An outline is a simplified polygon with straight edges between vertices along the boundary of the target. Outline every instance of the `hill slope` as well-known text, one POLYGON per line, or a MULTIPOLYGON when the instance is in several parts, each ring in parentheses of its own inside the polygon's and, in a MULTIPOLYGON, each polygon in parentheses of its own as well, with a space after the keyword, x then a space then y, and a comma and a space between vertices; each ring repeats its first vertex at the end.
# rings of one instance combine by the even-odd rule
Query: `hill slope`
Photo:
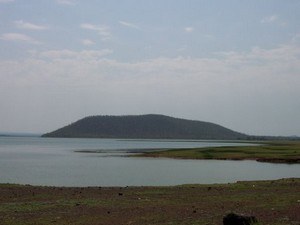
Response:
POLYGON ((174 118, 169 116, 149 114, 150 115, 128 116, 92 116, 84 118, 76 122, 52 132, 42 135, 44 137, 61 137, 84 138, 133 138, 166 139, 221 139, 226 140, 242 139, 246 139, 247 135, 236 132, 216 124, 205 122, 174 118))

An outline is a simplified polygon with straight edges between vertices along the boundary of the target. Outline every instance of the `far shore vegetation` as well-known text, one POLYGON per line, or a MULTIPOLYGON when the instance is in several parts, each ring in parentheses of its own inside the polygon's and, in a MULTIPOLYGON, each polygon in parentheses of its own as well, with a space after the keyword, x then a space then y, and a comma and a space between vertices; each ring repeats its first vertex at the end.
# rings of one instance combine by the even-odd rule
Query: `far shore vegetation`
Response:
POLYGON ((273 141, 271 142, 254 142, 258 145, 246 146, 232 146, 214 147, 210 147, 187 149, 174 149, 159 151, 147 152, 140 154, 134 156, 141 157, 162 157, 182 159, 208 159, 231 160, 255 160, 264 162, 285 163, 300 163, 300 141, 273 141))

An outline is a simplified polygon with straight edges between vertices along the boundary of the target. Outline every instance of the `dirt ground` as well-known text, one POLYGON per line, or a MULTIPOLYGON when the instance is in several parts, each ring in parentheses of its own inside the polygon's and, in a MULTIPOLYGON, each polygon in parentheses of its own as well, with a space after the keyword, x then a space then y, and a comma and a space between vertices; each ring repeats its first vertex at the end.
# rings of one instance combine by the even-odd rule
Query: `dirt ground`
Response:
POLYGON ((73 188, 45 187, 4 184, 0 185, 0 225, 53 224, 115 225, 145 225, 150 224, 173 225, 194 225, 198 224, 209 225, 221 225, 223 216, 230 212, 252 215, 256 216, 260 224, 285 225, 300 225, 300 179, 283 179, 274 181, 237 182, 233 184, 213 185, 188 185, 168 187, 99 187, 73 188))

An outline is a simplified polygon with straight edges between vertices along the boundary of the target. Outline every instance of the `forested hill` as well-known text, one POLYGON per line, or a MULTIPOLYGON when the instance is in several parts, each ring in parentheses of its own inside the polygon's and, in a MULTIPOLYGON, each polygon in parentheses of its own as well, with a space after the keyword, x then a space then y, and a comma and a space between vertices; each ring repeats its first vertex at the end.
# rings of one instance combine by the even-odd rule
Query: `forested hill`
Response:
POLYGON ((231 130, 216 124, 205 122, 174 118, 169 116, 149 114, 150 115, 128 116, 92 116, 84 118, 76 122, 52 132, 42 135, 44 137, 61 137, 84 138, 122 138, 143 139, 141 138, 150 139, 211 139, 228 140, 245 139, 249 136, 231 130))

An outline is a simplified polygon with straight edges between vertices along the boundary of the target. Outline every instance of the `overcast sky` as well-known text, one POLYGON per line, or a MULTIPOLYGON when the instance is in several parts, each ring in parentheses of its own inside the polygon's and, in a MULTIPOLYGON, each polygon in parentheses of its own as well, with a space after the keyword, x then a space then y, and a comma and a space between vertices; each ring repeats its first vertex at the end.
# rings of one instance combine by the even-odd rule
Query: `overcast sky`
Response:
POLYGON ((300 0, 294 0, 162 0, 0 0, 0 132, 48 132, 90 115, 120 115, 153 113, 217 123, 234 130, 249 134, 264 135, 300 135, 300 0))

